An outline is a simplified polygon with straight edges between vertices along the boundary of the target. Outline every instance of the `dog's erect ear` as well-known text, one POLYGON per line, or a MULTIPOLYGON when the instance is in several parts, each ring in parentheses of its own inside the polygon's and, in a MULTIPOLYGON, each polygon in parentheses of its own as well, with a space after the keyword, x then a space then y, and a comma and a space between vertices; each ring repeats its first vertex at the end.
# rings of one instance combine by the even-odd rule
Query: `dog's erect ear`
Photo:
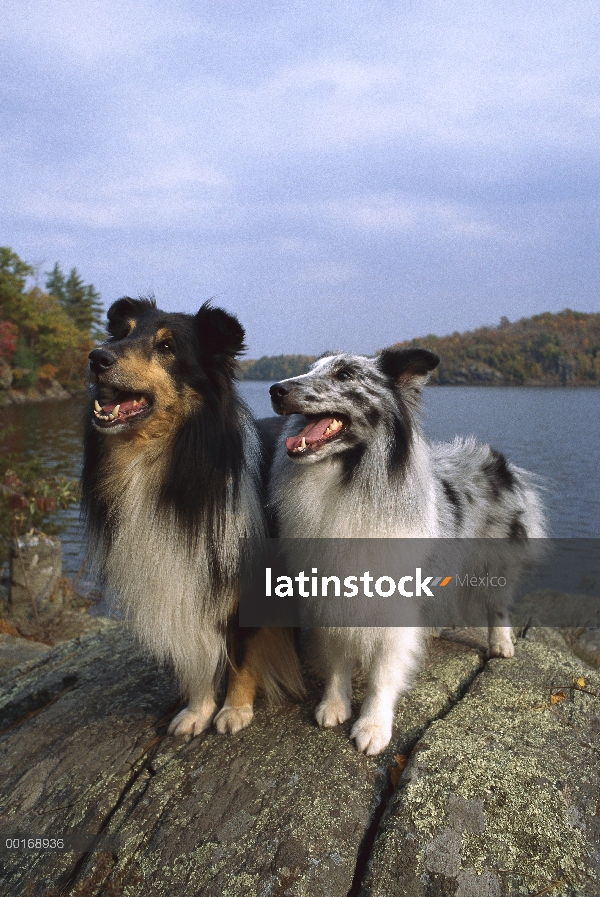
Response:
POLYGON ((246 347, 244 343, 245 331, 236 317, 219 308, 213 308, 209 303, 205 303, 195 316, 195 320, 199 342, 202 350, 208 354, 215 355, 229 355, 233 357, 243 352, 246 347))
POLYGON ((411 349, 385 349, 376 360, 381 371, 400 385, 410 389, 420 389, 427 381, 431 372, 439 365, 440 359, 436 354, 424 349, 415 348, 411 349))
POLYGON ((156 308, 156 302, 152 299, 133 299, 129 297, 123 297, 112 304, 107 313, 108 324, 107 329, 112 336, 118 336, 123 327, 124 323, 139 316, 142 312, 156 308))

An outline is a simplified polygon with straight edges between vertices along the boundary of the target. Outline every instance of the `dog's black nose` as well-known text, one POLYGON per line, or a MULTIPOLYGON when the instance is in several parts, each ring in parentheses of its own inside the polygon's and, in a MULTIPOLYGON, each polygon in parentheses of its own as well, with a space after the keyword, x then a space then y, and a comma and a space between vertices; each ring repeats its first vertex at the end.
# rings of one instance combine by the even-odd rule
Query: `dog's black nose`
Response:
POLYGON ((89 355, 91 369, 94 373, 99 374, 103 372, 113 365, 117 360, 115 355, 107 349, 99 348, 92 351, 89 355))
POLYGON ((269 390, 272 400, 277 403, 280 403, 285 396, 289 395, 290 390, 281 383, 277 383, 272 385, 269 390))

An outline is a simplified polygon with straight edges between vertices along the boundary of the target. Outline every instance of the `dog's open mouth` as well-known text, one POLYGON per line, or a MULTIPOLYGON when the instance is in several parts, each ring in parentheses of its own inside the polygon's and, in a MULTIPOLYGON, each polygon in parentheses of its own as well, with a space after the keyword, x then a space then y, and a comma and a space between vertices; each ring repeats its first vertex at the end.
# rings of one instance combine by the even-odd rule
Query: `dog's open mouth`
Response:
POLYGON ((320 447, 342 434, 345 429, 346 425, 342 419, 331 416, 310 418, 307 424, 298 435, 290 437, 285 441, 286 448, 289 454, 300 455, 304 453, 317 451, 320 447))
POLYGON ((152 406, 150 398, 141 393, 135 393, 113 390, 109 397, 102 389, 94 403, 94 414, 97 424, 104 428, 108 428, 124 422, 130 423, 150 413, 152 406))

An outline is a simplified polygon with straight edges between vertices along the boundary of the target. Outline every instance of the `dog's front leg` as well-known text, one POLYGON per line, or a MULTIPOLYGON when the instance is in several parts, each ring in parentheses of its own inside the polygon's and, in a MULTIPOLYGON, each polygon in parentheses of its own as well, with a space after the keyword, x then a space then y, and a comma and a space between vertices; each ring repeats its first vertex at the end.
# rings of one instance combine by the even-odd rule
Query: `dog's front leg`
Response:
POLYGON ((225 647, 223 638, 219 633, 208 630, 197 634, 192 651, 191 646, 178 657, 173 657, 176 673, 183 691, 188 697, 188 705, 174 717, 169 726, 168 733, 176 736, 189 735, 196 736, 209 727, 216 709, 215 697, 215 680, 220 669, 225 647))
POLYGON ((316 634, 325 675, 325 687, 322 699, 315 711, 315 717, 319 726, 325 728, 334 727, 346 721, 351 715, 352 675, 354 667, 354 658, 344 641, 326 629, 319 629, 316 634))
POLYGON ((373 654, 368 674, 367 689, 359 717, 351 730, 350 737, 354 739, 358 750, 369 755, 380 754, 390 742, 396 705, 400 694, 408 688, 419 657, 421 638, 421 631, 414 628, 391 628, 379 631, 378 643, 373 654))
POLYGON ((215 718, 215 725, 220 734, 234 734, 248 726, 252 721, 254 714, 253 706, 258 686, 258 679, 254 671, 246 665, 239 669, 231 668, 229 676, 229 684, 226 699, 222 708, 215 718))
POLYGON ((510 658, 514 656, 514 647, 511 636, 512 632, 509 614, 506 608, 497 608, 488 609, 488 656, 510 658))
POLYGON ((391 738, 395 706, 400 690, 394 680, 395 670, 390 668, 385 664, 378 664, 369 679, 367 691, 358 720, 354 724, 351 730, 350 737, 354 739, 358 750, 369 755, 379 754, 388 745, 391 738))
POLYGON ((267 647, 269 630, 241 628, 231 622, 228 635, 229 657, 229 675, 227 692, 225 702, 215 718, 215 728, 222 734, 234 734, 245 728, 252 722, 254 715, 254 702, 260 681, 260 669, 264 651, 260 650, 267 647))
POLYGON ((175 736, 188 735, 196 736, 209 727, 216 708, 212 686, 210 693, 199 693, 190 698, 188 706, 182 710, 174 717, 169 726, 168 733, 175 736))
POLYGON ((284 696, 300 698, 303 693, 301 675, 291 630, 272 628, 262 628, 256 631, 237 629, 232 632, 231 662, 227 695, 223 706, 215 718, 215 726, 221 734, 234 734, 248 726, 254 717, 253 705, 258 688, 262 688, 271 705, 278 703, 284 696))

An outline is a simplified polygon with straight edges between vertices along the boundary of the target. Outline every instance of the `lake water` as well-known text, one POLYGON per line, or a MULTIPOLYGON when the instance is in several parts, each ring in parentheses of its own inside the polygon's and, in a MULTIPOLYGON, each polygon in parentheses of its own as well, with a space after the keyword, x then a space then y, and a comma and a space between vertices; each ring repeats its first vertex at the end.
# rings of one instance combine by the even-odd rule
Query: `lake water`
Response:
MULTIPOLYGON (((512 460, 543 478, 545 502, 549 513, 551 535, 555 537, 600 537, 600 389, 567 389, 468 387, 448 387, 426 388, 424 395, 423 425, 428 438, 442 441, 472 434, 503 452, 512 460)), ((82 401, 75 400, 15 406, 0 410, 0 451, 42 454, 49 466, 64 463, 73 477, 79 475, 82 401)), ((64 513, 68 528, 62 536, 66 571, 72 574, 79 569, 84 556, 77 510, 64 513)), ((268 391, 270 383, 242 382, 240 392, 257 417, 272 415, 268 391)))

